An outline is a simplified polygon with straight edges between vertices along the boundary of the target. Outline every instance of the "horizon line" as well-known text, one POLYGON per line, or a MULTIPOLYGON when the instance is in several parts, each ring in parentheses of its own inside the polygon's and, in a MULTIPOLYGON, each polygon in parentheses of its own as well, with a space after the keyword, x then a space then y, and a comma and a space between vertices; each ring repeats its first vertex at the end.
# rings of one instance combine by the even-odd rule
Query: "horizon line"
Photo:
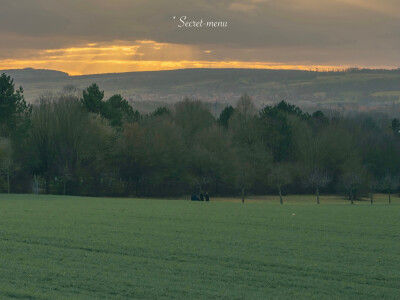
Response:
POLYGON ((71 74, 67 72, 61 70, 29 67, 19 68, 14 68, 0 69, 0 72, 8 71, 25 70, 53 71, 66 74, 70 77, 88 76, 97 75, 119 74, 136 73, 161 72, 175 71, 184 70, 222 70, 226 69, 251 70, 264 70, 287 71, 299 71, 321 73, 327 73, 331 72, 336 73, 357 70, 384 71, 391 71, 400 70, 400 67, 384 68, 386 67, 334 67, 330 66, 325 68, 322 66, 311 66, 308 68, 260 68, 230 67, 212 67, 184 68, 180 68, 153 70, 144 70, 121 72, 108 72, 100 73, 78 74, 71 74))

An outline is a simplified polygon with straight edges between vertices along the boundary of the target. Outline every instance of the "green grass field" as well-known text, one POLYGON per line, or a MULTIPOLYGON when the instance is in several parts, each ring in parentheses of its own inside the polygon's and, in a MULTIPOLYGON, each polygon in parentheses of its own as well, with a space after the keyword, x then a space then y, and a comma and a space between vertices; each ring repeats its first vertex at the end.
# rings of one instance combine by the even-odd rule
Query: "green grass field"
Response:
POLYGON ((382 201, 375 205, 348 205, 345 200, 323 199, 321 205, 315 205, 313 197, 286 197, 287 205, 279 205, 275 199, 253 199, 246 204, 237 203, 236 199, 206 203, 177 200, 150 200, 18 195, 0 195, 0 299, 14 298, 21 299, 399 299, 400 293, 400 202, 396 197, 391 206, 382 201))

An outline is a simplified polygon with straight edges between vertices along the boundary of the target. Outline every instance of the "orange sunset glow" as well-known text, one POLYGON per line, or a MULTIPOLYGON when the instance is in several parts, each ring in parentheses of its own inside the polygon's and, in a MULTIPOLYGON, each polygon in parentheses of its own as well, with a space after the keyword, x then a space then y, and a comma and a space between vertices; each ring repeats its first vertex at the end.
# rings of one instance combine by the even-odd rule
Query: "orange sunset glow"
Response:
POLYGON ((31 53, 29 57, 25 58, 4 59, 0 61, 1 67, 5 69, 18 69, 28 67, 43 69, 52 69, 59 70, 74 75, 127 72, 138 71, 147 71, 168 70, 190 68, 238 68, 267 69, 328 70, 350 67, 346 65, 335 66, 331 65, 309 65, 289 64, 273 62, 257 61, 241 61, 235 60, 217 61, 202 59, 202 60, 197 59, 202 56, 206 58, 206 56, 212 54, 212 50, 201 50, 197 47, 166 43, 158 43, 154 41, 146 40, 141 40, 133 43, 129 43, 118 41, 114 44, 89 43, 84 45, 58 49, 51 49, 41 50, 31 53))

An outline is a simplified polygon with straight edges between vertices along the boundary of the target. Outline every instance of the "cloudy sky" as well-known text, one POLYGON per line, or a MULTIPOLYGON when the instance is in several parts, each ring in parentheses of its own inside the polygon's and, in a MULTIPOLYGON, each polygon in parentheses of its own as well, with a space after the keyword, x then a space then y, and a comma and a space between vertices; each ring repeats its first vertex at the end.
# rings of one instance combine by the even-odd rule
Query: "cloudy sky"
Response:
POLYGON ((33 67, 62 70, 71 74, 84 74, 203 67, 286 68, 304 69, 348 67, 400 68, 400 0, 394 0, 176 0, 0 0, 0 69, 33 67), (184 15, 189 23, 204 21, 202 27, 185 27, 180 20, 184 15), (226 22, 227 27, 207 27, 206 22, 226 22))

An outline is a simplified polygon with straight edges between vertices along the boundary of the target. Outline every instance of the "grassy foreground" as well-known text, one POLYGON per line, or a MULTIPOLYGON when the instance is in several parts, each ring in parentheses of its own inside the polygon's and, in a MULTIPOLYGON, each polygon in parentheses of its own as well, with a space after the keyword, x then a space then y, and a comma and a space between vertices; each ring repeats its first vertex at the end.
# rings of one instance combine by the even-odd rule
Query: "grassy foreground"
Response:
POLYGON ((43 196, 0 195, 0 298, 43 299, 235 299, 398 299, 400 288, 400 207, 397 201, 390 205, 299 205, 295 203, 284 205, 266 202, 240 204, 228 202, 199 202, 164 200, 146 200, 43 196))

